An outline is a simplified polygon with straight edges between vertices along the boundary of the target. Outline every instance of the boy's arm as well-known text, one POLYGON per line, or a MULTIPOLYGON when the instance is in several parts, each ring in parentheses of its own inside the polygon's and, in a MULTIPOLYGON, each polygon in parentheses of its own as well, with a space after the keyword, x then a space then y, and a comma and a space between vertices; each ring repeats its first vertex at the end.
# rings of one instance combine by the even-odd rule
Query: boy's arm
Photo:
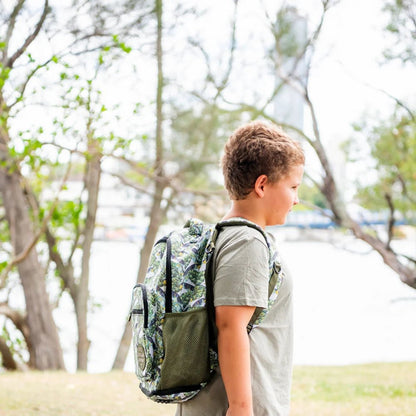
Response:
POLYGON ((220 368, 226 391, 229 404, 227 416, 253 416, 252 399, 251 379, 250 372, 250 350, 249 339, 246 328, 253 314, 255 307, 249 306, 216 306, 216 323, 218 330, 218 351, 220 368))

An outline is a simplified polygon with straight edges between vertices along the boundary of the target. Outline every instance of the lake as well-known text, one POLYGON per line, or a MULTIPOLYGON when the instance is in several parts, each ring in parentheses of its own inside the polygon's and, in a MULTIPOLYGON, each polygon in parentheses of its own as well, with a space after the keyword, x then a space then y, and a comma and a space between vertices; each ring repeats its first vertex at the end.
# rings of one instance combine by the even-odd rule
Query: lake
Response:
MULTIPOLYGON (((416 291, 403 284, 391 269, 384 265, 379 254, 370 251, 367 245, 348 236, 344 237, 337 232, 318 231, 308 240, 302 238, 303 231, 290 232, 284 229, 275 231, 281 256, 293 276, 295 307, 295 345, 294 358, 295 364, 320 365, 342 365, 358 363, 389 361, 416 361, 416 291)), ((90 338, 92 342, 90 351, 89 372, 107 372, 111 367, 130 305, 131 290, 135 282, 138 265, 139 247, 134 243, 98 241, 93 246, 90 289, 94 306, 89 323, 90 338)), ((61 310, 55 313, 56 320, 61 332, 66 364, 70 371, 75 370, 75 358, 74 354, 76 335, 74 318, 69 313, 72 308, 69 299, 64 298, 61 310)), ((407 253, 416 253, 416 239, 396 241, 396 246, 407 253)), ((131 350, 125 369, 133 372, 133 361, 131 350)))

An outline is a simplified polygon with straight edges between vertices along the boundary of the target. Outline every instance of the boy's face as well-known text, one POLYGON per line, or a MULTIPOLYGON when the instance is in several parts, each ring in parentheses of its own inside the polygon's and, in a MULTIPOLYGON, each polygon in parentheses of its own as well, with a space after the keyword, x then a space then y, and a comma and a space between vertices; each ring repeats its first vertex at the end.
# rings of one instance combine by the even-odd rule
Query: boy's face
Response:
POLYGON ((265 185, 264 192, 264 199, 266 215, 266 225, 281 225, 285 223, 288 214, 294 206, 299 203, 298 194, 298 189, 301 183, 303 175, 304 167, 303 165, 295 165, 290 170, 287 176, 274 183, 269 182, 265 185))

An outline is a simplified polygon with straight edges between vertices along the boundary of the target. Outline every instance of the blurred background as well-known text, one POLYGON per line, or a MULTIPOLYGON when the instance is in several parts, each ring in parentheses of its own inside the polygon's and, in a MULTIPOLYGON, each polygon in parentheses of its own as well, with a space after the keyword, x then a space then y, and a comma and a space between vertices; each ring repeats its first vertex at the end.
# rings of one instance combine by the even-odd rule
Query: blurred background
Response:
POLYGON ((0 13, 0 370, 28 369, 103 372, 113 369, 133 370, 130 327, 127 321, 132 286, 144 278, 150 251, 156 238, 173 227, 181 227, 191 215, 213 223, 221 218, 229 206, 218 165, 224 141, 237 126, 252 119, 267 120, 282 126, 291 136, 301 141, 307 155, 306 174, 300 193, 302 203, 289 215, 287 225, 269 229, 276 237, 282 257, 295 282, 295 364, 329 365, 416 360, 416 104, 415 100, 416 36, 416 6, 413 0, 208 1, 82 0, 1 0, 0 13))

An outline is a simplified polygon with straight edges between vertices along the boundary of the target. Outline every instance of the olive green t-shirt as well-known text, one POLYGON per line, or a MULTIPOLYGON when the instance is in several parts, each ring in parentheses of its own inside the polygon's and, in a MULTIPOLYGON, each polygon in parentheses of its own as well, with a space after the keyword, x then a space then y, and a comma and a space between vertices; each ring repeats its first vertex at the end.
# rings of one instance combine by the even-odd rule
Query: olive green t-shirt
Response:
MULTIPOLYGON (((293 335, 292 326, 292 285, 289 275, 285 273, 277 299, 270 307, 266 316, 260 325, 254 327, 249 336, 254 416, 288 416, 289 409, 292 368, 293 335)), ((214 262, 215 271, 214 298, 214 306, 227 305, 245 305, 266 308, 268 303, 269 264, 269 252, 263 235, 256 230, 245 226, 225 228, 218 237, 214 262)), ((219 368, 212 382, 190 401, 178 405, 176 416, 224 416, 228 408, 228 403, 219 368)))

